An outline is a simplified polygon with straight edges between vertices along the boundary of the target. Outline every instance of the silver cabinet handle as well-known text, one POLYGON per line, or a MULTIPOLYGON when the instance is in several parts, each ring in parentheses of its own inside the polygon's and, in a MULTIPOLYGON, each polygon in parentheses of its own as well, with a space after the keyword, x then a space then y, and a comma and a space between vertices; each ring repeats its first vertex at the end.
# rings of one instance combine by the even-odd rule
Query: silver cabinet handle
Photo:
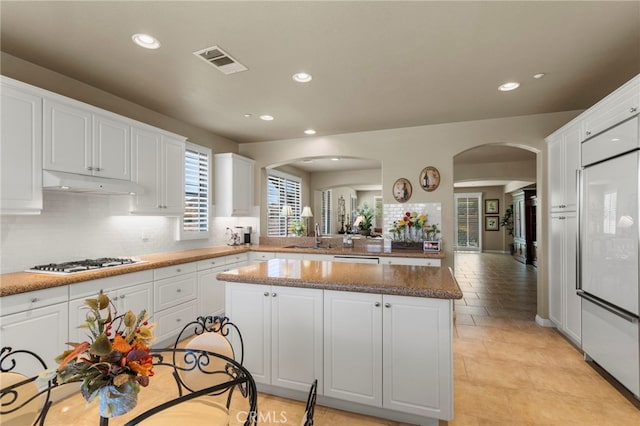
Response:
POLYGON ((181 268, 177 268, 176 271, 177 272, 179 273, 182 272, 181 268))
POLYGON ((387 308, 390 308, 391 306, 391 304, 390 303, 386 303, 383 305, 387 308))
POLYGON ((114 296, 113 299, 114 301, 118 300, 118 296, 114 296))
POLYGON ((182 290, 179 288, 175 291, 177 291, 177 293, 181 293, 182 290))
POLYGON ((375 302, 374 305, 376 307, 380 307, 381 303, 379 302, 375 302))
POLYGON ((92 169, 95 171, 102 171, 103 169, 99 167, 96 167, 92 169))
POLYGON ((269 292, 266 292, 265 290, 264 295, 266 297, 270 296, 269 295, 269 292))
POLYGON ((32 298, 31 301, 31 303, 35 303, 39 301, 39 299, 37 298, 32 298))
POLYGON ((177 322, 181 322, 181 318, 177 318, 176 321, 177 322))
POLYGON ((122 295, 118 297, 120 298, 120 300, 124 299, 126 295, 122 295))
POLYGON ((277 295, 278 294, 274 292, 273 294, 272 292, 272 297, 276 297, 277 295))
POLYGON ((90 171, 94 170, 95 169, 91 166, 87 166, 86 169, 90 171))
POLYGON ((630 113, 635 113, 637 111, 637 107, 631 107, 630 109, 630 113))
POLYGON ((591 131, 586 131, 586 135, 588 136, 591 135, 591 131))

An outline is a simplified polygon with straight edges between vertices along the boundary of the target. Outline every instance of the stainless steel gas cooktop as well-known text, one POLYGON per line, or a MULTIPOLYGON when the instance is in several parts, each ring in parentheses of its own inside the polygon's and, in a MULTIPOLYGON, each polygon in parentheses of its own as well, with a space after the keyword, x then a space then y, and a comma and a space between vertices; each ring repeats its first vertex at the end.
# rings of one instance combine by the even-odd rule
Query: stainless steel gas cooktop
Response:
POLYGON ((92 271, 99 269, 111 268, 130 265, 145 262, 141 260, 130 258, 108 258, 88 259, 73 261, 58 263, 53 263, 35 266, 26 271, 29 272, 64 275, 92 271))

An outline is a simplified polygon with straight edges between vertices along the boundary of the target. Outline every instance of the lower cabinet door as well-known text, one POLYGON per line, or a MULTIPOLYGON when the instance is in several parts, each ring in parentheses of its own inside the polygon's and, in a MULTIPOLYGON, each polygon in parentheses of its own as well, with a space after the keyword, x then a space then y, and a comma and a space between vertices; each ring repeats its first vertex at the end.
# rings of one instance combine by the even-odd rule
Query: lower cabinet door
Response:
POLYGON ((382 407, 382 295, 324 290, 324 395, 340 399, 378 407, 382 407))
POLYGON ((230 269, 226 266, 222 266, 201 271, 198 272, 198 314, 204 316, 210 316, 222 315, 225 310, 225 283, 218 281, 216 277, 218 273, 230 269))
POLYGON ((187 323, 196 319, 197 302, 194 300, 164 310, 159 312, 155 312, 151 320, 156 323, 155 336, 155 341, 154 346, 159 347, 174 343, 177 336, 187 323))
MULTIPOLYGON (((69 341, 67 335, 68 313, 68 302, 61 303, 14 314, 0 317, 0 340, 3 346, 9 346, 16 350, 29 350, 40 356, 49 368, 53 368, 57 366, 55 358, 65 350, 71 348, 65 344, 69 341)), ((43 369, 42 365, 34 361, 31 365, 22 364, 19 371, 29 377, 40 373, 43 369)))
POLYGON ((383 295, 383 333, 383 407, 389 409, 430 417, 448 420, 453 416, 452 354, 450 350, 452 343, 452 300, 383 295))
POLYGON ((271 319, 272 339, 272 385, 307 392, 314 379, 318 379, 318 390, 322 394, 323 348, 323 290, 272 286, 271 291, 272 313, 271 319))

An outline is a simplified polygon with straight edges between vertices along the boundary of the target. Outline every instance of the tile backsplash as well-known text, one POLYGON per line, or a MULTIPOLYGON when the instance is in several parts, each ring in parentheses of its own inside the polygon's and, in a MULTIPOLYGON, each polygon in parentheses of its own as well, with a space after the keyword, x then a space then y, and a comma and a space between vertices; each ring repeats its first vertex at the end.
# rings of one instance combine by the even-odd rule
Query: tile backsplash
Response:
POLYGON ((257 242, 259 233, 259 207, 255 208, 255 217, 212 217, 210 239, 204 240, 176 241, 178 217, 137 216, 128 214, 129 197, 123 196, 107 196, 44 191, 44 210, 41 215, 23 216, 0 216, 1 258, 0 273, 18 272, 38 264, 99 257, 132 256, 226 244, 227 240, 226 227, 253 226, 252 241, 257 242))
POLYGON ((441 230, 442 226, 441 203, 407 203, 399 204, 396 203, 392 204, 383 204, 383 216, 384 220, 383 229, 383 233, 386 237, 389 232, 389 230, 392 226, 394 221, 399 219, 404 216, 406 212, 415 212, 419 214, 423 213, 427 214, 427 224, 430 225, 436 224, 441 230))

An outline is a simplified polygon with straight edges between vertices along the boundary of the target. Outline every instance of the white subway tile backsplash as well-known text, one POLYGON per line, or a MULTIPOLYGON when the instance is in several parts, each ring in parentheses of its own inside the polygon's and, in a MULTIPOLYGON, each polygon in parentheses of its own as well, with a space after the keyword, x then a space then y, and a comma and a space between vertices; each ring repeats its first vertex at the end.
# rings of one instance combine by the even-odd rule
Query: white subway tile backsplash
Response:
POLYGON ((392 226, 394 221, 398 220, 404 216, 408 212, 415 212, 419 214, 423 213, 427 215, 427 224, 430 226, 434 224, 441 228, 442 219, 441 210, 441 203, 407 203, 399 204, 396 203, 392 204, 383 204, 383 216, 384 220, 383 233, 385 236, 389 236, 389 230, 392 226))
POLYGON ((1 261, 0 273, 5 273, 21 271, 37 264, 106 256, 133 256, 227 244, 226 228, 236 226, 253 226, 253 241, 257 243, 259 231, 259 207, 254 208, 255 217, 226 218, 212 217, 210 238, 206 240, 175 241, 178 217, 137 216, 128 214, 129 197, 76 194, 44 191, 44 209, 41 215, 25 216, 0 216, 1 261))

